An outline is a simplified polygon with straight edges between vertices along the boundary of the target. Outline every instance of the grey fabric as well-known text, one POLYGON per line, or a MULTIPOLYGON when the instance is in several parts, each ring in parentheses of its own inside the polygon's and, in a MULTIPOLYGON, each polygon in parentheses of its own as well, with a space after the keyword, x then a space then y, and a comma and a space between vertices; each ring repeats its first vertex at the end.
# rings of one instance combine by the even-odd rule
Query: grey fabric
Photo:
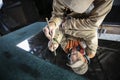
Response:
POLYGON ((78 13, 84 13, 88 8, 94 0, 63 0, 63 1, 69 8, 78 13))

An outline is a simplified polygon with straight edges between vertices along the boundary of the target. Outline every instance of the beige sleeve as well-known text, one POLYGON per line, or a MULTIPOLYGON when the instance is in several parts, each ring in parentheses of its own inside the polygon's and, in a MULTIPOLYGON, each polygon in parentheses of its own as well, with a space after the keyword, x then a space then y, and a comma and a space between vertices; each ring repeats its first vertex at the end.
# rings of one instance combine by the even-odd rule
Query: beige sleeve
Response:
POLYGON ((59 26, 62 22, 63 18, 62 20, 64 14, 64 10, 65 8, 62 2, 63 1, 57 0, 53 0, 53 7, 52 16, 49 21, 49 22, 53 22, 57 25, 55 26, 59 26))
POLYGON ((65 26, 65 29, 69 30, 67 29, 81 30, 93 30, 94 28, 94 30, 100 26, 104 19, 106 15, 110 12, 113 2, 113 0, 95 0, 94 4, 94 8, 91 12, 88 18, 82 19, 76 18, 78 19, 74 18, 73 18, 66 20, 65 24, 64 28, 65 26))

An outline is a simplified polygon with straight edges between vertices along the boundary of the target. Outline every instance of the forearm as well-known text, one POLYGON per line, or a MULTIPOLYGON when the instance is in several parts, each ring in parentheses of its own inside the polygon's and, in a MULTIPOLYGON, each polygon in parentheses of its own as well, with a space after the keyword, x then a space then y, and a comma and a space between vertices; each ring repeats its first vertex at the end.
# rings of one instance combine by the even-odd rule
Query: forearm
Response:
POLYGON ((112 0, 108 0, 104 1, 105 0, 100 0, 100 2, 93 5, 96 6, 94 8, 90 13, 87 18, 82 18, 82 19, 78 17, 78 18, 71 17, 73 18, 71 18, 66 20, 65 23, 64 27, 67 31, 68 29, 79 30, 93 30, 100 26, 107 14, 110 12, 113 2, 112 0))
POLYGON ((49 23, 55 24, 56 27, 60 26, 63 20, 61 19, 63 18, 57 17, 52 17, 49 21, 49 23))

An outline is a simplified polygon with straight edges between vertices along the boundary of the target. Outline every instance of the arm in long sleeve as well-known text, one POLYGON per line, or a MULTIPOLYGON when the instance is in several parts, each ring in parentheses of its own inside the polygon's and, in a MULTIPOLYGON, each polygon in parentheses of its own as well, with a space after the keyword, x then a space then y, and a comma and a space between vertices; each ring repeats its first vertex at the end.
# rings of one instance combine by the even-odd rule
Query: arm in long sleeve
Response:
POLYGON ((82 38, 84 39, 87 45, 86 52, 90 58, 93 58, 95 56, 98 45, 97 30, 96 30, 100 25, 103 21, 106 15, 110 12, 113 2, 112 0, 95 0, 95 4, 94 2, 95 7, 92 11, 89 17, 84 19, 74 18, 73 18, 66 20, 64 27, 65 29, 65 34, 67 34, 75 37, 82 38))
POLYGON ((62 23, 63 19, 64 11, 65 7, 62 2, 63 1, 57 0, 53 0, 53 7, 52 16, 49 21, 49 22, 53 22, 57 25, 55 26, 58 26, 62 23))
POLYGON ((65 27, 65 29, 69 30, 67 29, 81 30, 94 30, 98 27, 100 26, 100 25, 103 21, 106 15, 110 12, 113 2, 112 0, 95 0, 94 5, 95 6, 93 10, 91 12, 88 18, 82 19, 76 18, 78 19, 74 18, 73 18, 66 20, 65 27))

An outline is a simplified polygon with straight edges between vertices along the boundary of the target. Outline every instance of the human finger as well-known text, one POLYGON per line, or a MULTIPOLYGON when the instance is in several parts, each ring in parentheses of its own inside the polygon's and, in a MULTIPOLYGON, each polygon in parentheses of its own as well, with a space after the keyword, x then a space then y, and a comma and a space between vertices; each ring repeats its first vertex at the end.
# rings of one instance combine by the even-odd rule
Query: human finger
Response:
POLYGON ((43 30, 44 33, 46 37, 50 40, 51 38, 50 32, 48 28, 46 26, 43 30))

